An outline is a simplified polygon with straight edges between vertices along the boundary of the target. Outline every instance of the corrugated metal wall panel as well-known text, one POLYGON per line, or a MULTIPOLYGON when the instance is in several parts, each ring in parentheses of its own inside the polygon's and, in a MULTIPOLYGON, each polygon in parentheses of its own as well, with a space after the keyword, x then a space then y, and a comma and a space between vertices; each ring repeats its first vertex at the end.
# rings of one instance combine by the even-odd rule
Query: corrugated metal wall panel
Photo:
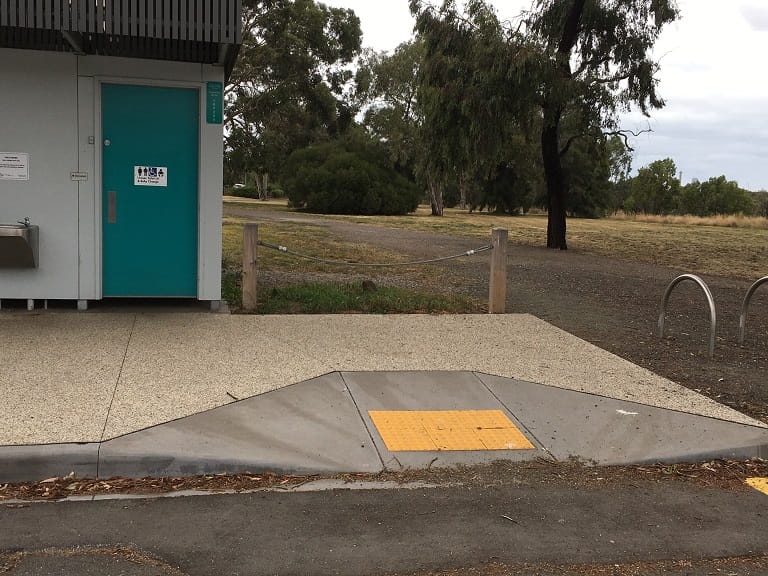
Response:
POLYGON ((44 22, 43 26, 47 29, 52 29, 52 19, 54 11, 54 0, 46 0, 45 5, 43 9, 44 15, 44 22))
POLYGON ((73 3, 77 1, 77 7, 76 12, 72 14, 73 31, 85 31, 87 28, 87 0, 71 0, 73 3))
POLYGON ((34 27, 40 29, 44 29, 45 27, 43 13, 44 4, 43 0, 36 0, 35 5, 36 10, 35 11, 35 22, 34 27))
MULTIPOLYGON (((242 36, 240 21, 243 0, 0 0, 0 47, 69 51, 73 50, 72 37, 65 41, 61 32, 73 32, 77 48, 88 54, 97 54, 144 58, 154 58, 209 63, 217 63, 221 55, 220 44, 239 44, 242 36)), ((226 69, 231 70, 232 61, 228 61, 226 69)))
POLYGON ((135 36, 140 37, 146 36, 147 32, 146 25, 147 16, 146 9, 146 4, 145 0, 132 0, 138 7, 136 22, 137 22, 137 31, 131 35, 135 36))
POLYGON ((102 0, 96 0, 96 10, 93 9, 93 4, 91 4, 91 27, 88 32, 105 34, 105 32, 103 25, 106 16, 104 12, 104 8, 102 0))
POLYGON ((179 35, 180 39, 184 40, 188 39, 188 16, 187 18, 188 10, 188 0, 180 0, 180 5, 181 9, 180 14, 180 23, 179 21, 180 34, 179 35))
POLYGON ((195 33, 192 39, 199 41, 204 41, 204 37, 203 18, 204 18, 203 5, 204 0, 194 0, 196 5, 196 20, 195 33))
POLYGON ((156 36, 155 26, 156 22, 155 10, 156 8, 155 4, 155 0, 146 0, 147 4, 147 14, 146 18, 147 22, 147 28, 146 37, 151 38, 155 38, 156 36))
POLYGON ((219 2, 212 2, 211 7, 211 15, 210 19, 211 34, 210 41, 217 42, 217 43, 221 41, 221 31, 219 23, 220 10, 219 3, 224 4, 227 0, 222 0, 219 2))
POLYGON ((1 0, 0 5, 0 25, 8 27, 62 30, 84 33, 131 35, 167 39, 184 39, 207 42, 238 42, 239 24, 237 20, 242 11, 242 0, 1 0))
POLYGON ((235 18, 236 22, 235 27, 235 36, 234 43, 237 45, 241 45, 243 41, 242 34, 242 26, 240 22, 242 11, 242 0, 235 0, 235 6, 236 14, 235 18))
POLYGON ((18 20, 16 3, 15 1, 11 1, 9 9, 9 16, 10 26, 20 26, 22 25, 18 20))
POLYGON ((171 28, 172 19, 171 16, 171 4, 176 2, 171 2, 167 0, 161 4, 163 4, 163 32, 162 37, 166 39, 172 39, 171 28))

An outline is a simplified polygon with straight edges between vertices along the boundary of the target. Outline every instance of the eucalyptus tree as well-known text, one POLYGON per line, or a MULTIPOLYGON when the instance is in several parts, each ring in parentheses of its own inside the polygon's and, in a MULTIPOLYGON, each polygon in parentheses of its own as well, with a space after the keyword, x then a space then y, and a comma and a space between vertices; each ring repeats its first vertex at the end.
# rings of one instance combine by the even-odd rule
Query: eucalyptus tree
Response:
POLYGON ((440 7, 424 4, 419 0, 411 0, 411 11, 416 17, 417 38, 424 44, 422 65, 419 74, 418 100, 422 116, 419 137, 422 152, 417 166, 428 184, 433 214, 442 215, 442 192, 450 180, 458 181, 463 206, 466 202, 466 190, 470 182, 484 182, 494 177, 499 167, 509 159, 503 157, 510 150, 507 145, 531 119, 519 113, 514 83, 507 78, 512 69, 515 44, 509 42, 507 34, 492 8, 480 0, 471 0, 467 5, 465 14, 461 13, 453 0, 446 0, 440 7))
POLYGON ((246 162, 241 168, 257 173, 262 186, 270 173, 276 173, 292 151, 343 133, 354 121, 355 112, 349 104, 349 85, 353 76, 351 64, 361 49, 361 32, 359 19, 352 10, 329 7, 313 0, 243 0, 243 43, 237 63, 225 91, 225 146, 232 161, 246 162))
POLYGON ((525 69, 537 71, 532 79, 543 120, 541 135, 542 159, 547 188, 548 208, 547 247, 567 250, 566 233, 567 181, 564 177, 562 159, 574 139, 582 137, 602 137, 606 134, 625 134, 619 129, 618 114, 636 105, 644 115, 663 106, 664 102, 656 92, 658 64, 653 58, 652 49, 663 27, 678 18, 678 11, 674 0, 536 0, 533 11, 526 19, 526 56, 538 60, 538 64, 525 69), (584 131, 563 142, 561 126, 564 115, 575 108, 585 120, 584 131))
MULTIPOLYGON (((636 106, 646 115, 665 104, 656 92, 658 64, 653 60, 652 49, 663 27, 679 16, 674 0, 535 0, 531 11, 510 24, 502 25, 484 0, 469 0, 463 13, 458 11, 453 0, 447 0, 438 8, 413 0, 410 7, 417 20, 416 29, 426 45, 420 96, 424 115, 424 140, 430 153, 422 167, 439 183, 457 171, 483 172, 483 163, 497 164, 503 144, 516 132, 528 133, 532 126, 538 126, 541 163, 546 185, 548 217, 547 247, 566 250, 566 213, 574 201, 568 199, 569 179, 563 165, 568 154, 590 147, 603 154, 609 135, 625 138, 629 134, 619 128, 619 114, 636 106)), ((591 176, 604 179, 604 170, 591 176)), ((588 161, 591 154, 577 154, 588 161)))
POLYGON ((680 212, 700 216, 705 216, 729 214, 753 215, 757 207, 751 193, 740 187, 736 181, 730 181, 722 174, 718 177, 713 177, 703 182, 695 180, 680 189, 680 212))
POLYGON ((681 183, 677 173, 676 163, 670 158, 652 162, 646 166, 640 168, 637 175, 631 180, 631 192, 624 204, 625 210, 632 213, 655 214, 668 214, 674 211, 678 206, 681 183))
POLYGON ((419 148, 418 133, 422 120, 418 99, 418 77, 423 55, 423 44, 415 39, 399 45, 391 54, 366 50, 361 59, 355 79, 356 83, 356 94, 358 105, 364 109, 363 126, 374 138, 384 143, 388 149, 393 161, 413 172, 419 148))

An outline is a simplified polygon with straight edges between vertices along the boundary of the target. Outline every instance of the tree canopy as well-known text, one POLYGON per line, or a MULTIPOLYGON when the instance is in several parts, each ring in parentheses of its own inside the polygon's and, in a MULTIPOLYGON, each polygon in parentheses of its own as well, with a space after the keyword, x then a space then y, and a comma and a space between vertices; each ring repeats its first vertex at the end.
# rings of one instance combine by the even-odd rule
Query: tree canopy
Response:
POLYGON ((676 210, 680 189, 680 179, 678 178, 676 165, 670 157, 662 160, 655 161, 646 166, 639 169, 638 174, 632 181, 630 195, 623 206, 627 212, 637 212, 645 214, 667 214, 676 210))
MULTIPOLYGON (((618 125, 618 113, 636 105, 644 114, 665 104, 656 92, 658 66, 650 54, 661 29, 679 15, 673 0, 536 0, 533 10, 515 25, 501 26, 492 8, 481 0, 470 0, 462 14, 452 0, 447 0, 438 8, 411 0, 411 9, 417 19, 417 31, 424 39, 426 46, 422 85, 425 126, 436 141, 425 169, 441 182, 457 168, 479 169, 483 149, 499 151, 499 142, 507 138, 508 130, 523 130, 538 123, 543 174, 546 185, 549 220, 547 246, 566 250, 566 220, 571 183, 562 163, 578 140, 591 139, 597 143, 585 146, 603 146, 606 135, 623 134, 618 125), (472 134, 483 134, 485 138, 473 138, 472 134)), ((495 157, 488 163, 495 166, 495 157)))
POLYGON ((748 191, 740 188, 737 182, 727 180, 726 176, 722 175, 718 177, 713 177, 704 182, 696 180, 683 187, 680 193, 680 212, 700 216, 706 216, 728 214, 737 214, 752 215, 755 210, 755 204, 751 195, 748 191))
POLYGON ((345 94, 353 74, 349 66, 361 50, 361 33, 359 20, 352 10, 330 7, 312 0, 245 0, 243 8, 243 43, 238 60, 225 92, 225 145, 230 170, 242 173, 251 172, 262 175, 279 172, 287 156, 294 150, 344 133, 353 122, 355 113, 345 94))
POLYGON ((359 103, 366 107, 362 126, 375 138, 384 142, 392 157, 399 164, 413 169, 420 146, 418 139, 418 131, 422 121, 418 97, 418 76, 423 56, 423 42, 411 41, 399 45, 392 54, 382 53, 367 50, 360 60, 356 78, 356 96, 359 103))
MULTIPOLYGON (((512 22, 501 22, 487 0, 470 0, 460 9, 455 0, 445 0, 438 6, 418 0, 409 0, 415 23, 415 38, 389 54, 361 50, 360 22, 351 10, 329 7, 313 0, 244 0, 244 40, 241 55, 225 93, 225 166, 231 182, 246 177, 266 192, 270 174, 286 181, 295 181, 298 157, 310 162, 325 153, 324 170, 331 166, 359 174, 362 160, 383 169, 380 160, 372 161, 371 150, 388 158, 388 168, 425 190, 434 214, 441 215, 445 203, 516 214, 536 205, 548 209, 548 247, 566 249, 566 215, 596 217, 623 208, 634 210, 680 210, 688 197, 673 191, 673 204, 650 198, 647 191, 662 165, 645 167, 635 179, 629 179, 632 159, 628 136, 619 126, 619 114, 634 107, 647 114, 665 104, 657 93, 657 64, 651 52, 662 28, 679 16, 673 0, 535 0, 531 10, 512 22), (363 147, 355 159, 350 141, 363 147)), ((714 188, 732 190, 727 184, 701 183, 685 191, 693 199, 714 188)))

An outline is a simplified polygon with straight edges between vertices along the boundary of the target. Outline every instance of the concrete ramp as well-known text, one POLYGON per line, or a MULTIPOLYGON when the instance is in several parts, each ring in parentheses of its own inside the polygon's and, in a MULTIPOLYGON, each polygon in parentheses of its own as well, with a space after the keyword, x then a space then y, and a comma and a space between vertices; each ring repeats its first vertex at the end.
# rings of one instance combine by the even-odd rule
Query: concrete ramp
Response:
MULTIPOLYGON (((565 459, 575 457, 594 464, 633 464, 735 458, 768 457, 768 433, 767 429, 559 388, 472 372, 337 372, 97 444, 77 450, 80 459, 96 458, 92 465, 99 476, 170 476, 243 472, 314 473, 325 474, 480 464, 498 460, 565 459), (487 447, 477 450, 477 441, 487 447)), ((66 458, 57 464, 55 445, 0 448, 0 461, 5 460, 1 481, 30 479, 30 474, 59 475, 68 473, 66 458), (24 469, 22 456, 44 448, 47 469, 24 469)), ((62 457, 71 456, 71 445, 60 446, 62 457)))

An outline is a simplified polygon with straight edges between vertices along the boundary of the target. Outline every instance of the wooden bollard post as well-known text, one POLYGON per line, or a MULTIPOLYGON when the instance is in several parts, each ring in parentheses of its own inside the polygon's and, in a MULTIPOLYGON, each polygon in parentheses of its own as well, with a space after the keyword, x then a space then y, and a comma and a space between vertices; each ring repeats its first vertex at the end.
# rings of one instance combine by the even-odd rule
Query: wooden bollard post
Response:
POLYGON ((246 223, 244 227, 243 236, 243 261, 242 284, 242 305, 244 309, 249 310, 255 309, 257 305, 257 267, 258 245, 258 224, 254 223, 246 223))
POLYGON ((492 231, 492 249, 489 288, 489 314, 505 314, 506 290, 508 229, 494 228, 492 231))

